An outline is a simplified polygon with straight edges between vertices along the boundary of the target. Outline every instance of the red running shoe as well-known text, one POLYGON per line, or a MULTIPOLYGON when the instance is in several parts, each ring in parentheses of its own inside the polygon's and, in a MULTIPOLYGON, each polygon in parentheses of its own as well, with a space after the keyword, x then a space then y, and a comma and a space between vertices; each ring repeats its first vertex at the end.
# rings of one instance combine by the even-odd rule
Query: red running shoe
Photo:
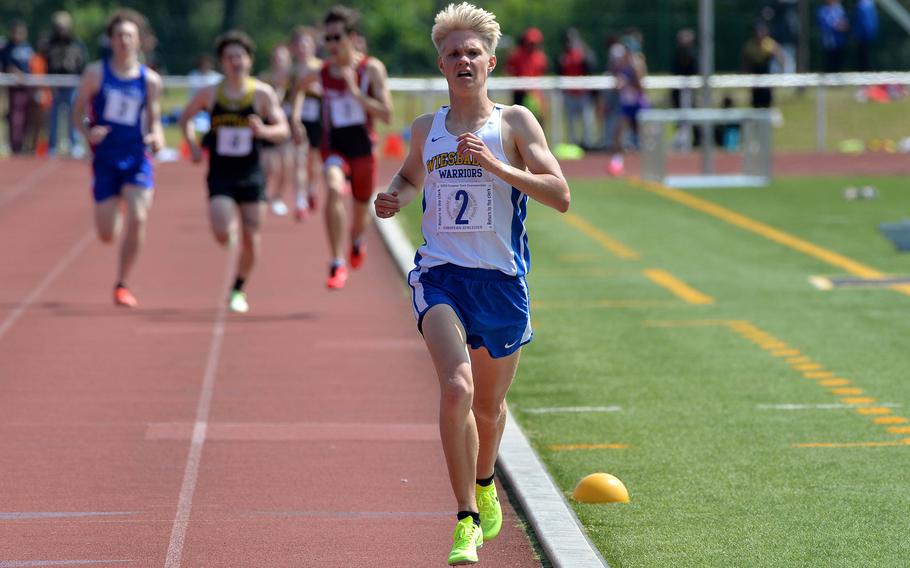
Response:
POLYGON ((136 299, 126 287, 122 286, 118 286, 114 291, 114 301, 115 305, 133 308, 138 305, 138 301, 136 299))
POLYGON ((340 289, 344 287, 348 276, 348 271, 347 267, 342 265, 343 266, 335 266, 331 268, 330 275, 327 281, 327 288, 332 289, 340 289))
POLYGON ((363 263, 365 259, 366 253, 366 247, 364 243, 359 245, 354 245, 351 247, 350 258, 350 264, 353 269, 358 269, 363 263))

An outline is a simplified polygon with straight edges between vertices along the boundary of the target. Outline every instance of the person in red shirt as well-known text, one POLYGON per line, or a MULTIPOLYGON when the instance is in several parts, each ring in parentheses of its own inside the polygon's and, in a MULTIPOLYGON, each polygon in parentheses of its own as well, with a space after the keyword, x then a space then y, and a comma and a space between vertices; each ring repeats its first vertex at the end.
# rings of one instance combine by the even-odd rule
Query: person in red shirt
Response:
MULTIPOLYGON (((562 92, 569 140, 574 144, 588 148, 592 146, 592 138, 591 125, 595 122, 592 91, 580 89, 567 89, 562 92), (577 126, 580 121, 582 130, 579 137, 577 126)), ((564 50, 560 56, 558 64, 558 68, 560 76, 582 76, 589 75, 594 67, 592 55, 576 28, 570 28, 565 32, 564 43, 564 50)))
MULTIPOLYGON (((350 228, 350 266, 355 269, 362 265, 366 253, 364 235, 370 221, 370 207, 377 174, 374 121, 390 122, 392 110, 391 96, 388 89, 386 68, 382 62, 361 50, 364 45, 359 32, 359 12, 343 6, 337 6, 329 10, 324 20, 325 43, 328 56, 320 72, 302 77, 298 85, 298 92, 306 93, 318 80, 322 90, 323 131, 320 149, 324 164, 324 177, 327 191, 326 220, 332 258, 327 285, 328 289, 342 289, 345 285, 348 275, 343 246, 350 228), (349 221, 342 194, 348 180, 354 203, 349 221)), ((295 98, 294 123, 306 96, 295 98)))
MULTIPOLYGON (((508 74, 519 77, 536 77, 544 75, 549 69, 549 61, 546 55, 542 50, 543 34, 538 28, 533 27, 527 29, 522 35, 518 46, 509 56, 506 63, 506 70, 508 74)), ((543 100, 540 92, 535 90, 528 91, 516 89, 513 93, 513 104, 525 106, 540 118, 543 100)))

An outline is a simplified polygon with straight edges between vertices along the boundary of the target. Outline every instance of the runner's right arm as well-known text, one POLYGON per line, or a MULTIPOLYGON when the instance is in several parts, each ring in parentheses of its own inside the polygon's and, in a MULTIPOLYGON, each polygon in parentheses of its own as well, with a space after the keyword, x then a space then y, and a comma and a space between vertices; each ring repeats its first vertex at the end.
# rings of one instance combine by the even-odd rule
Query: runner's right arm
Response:
POLYGON ((417 118, 411 126, 411 142, 409 152, 400 170, 393 178, 387 190, 378 194, 374 202, 377 216, 381 218, 388 218, 393 216, 404 207, 408 205, 420 192, 426 175, 426 170, 423 161, 423 147, 433 121, 433 114, 426 114, 417 118))
POLYGON ((192 119, 201 111, 210 109, 213 103, 216 86, 209 86, 200 89, 190 101, 184 109, 179 120, 179 125, 180 131, 184 139, 187 143, 191 152, 193 161, 198 163, 202 157, 202 152, 196 137, 195 129, 192 123, 192 119))
POLYGON ((105 126, 91 126, 88 121, 88 117, 86 113, 86 108, 100 89, 102 77, 102 70, 100 61, 87 66, 83 73, 71 111, 71 121, 92 147, 98 146, 111 129, 105 126))

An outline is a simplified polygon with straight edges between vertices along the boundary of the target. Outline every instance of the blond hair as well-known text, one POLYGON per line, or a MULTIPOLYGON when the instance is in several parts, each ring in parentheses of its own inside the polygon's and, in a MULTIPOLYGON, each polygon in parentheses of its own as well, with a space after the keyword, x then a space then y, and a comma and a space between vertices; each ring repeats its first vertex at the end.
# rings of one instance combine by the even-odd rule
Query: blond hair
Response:
POLYGON ((450 32, 458 30, 469 30, 478 34, 487 48, 490 54, 494 54, 501 35, 500 27, 494 14, 466 2, 457 5, 450 4, 436 15, 431 34, 432 41, 439 52, 445 38, 450 32))

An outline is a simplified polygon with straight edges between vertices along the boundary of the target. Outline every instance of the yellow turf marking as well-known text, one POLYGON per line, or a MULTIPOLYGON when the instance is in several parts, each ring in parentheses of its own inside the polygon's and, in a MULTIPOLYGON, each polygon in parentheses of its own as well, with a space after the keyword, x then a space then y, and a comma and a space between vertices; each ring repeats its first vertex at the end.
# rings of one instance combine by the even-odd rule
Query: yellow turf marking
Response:
POLYGON ((626 449, 630 447, 628 444, 615 444, 578 444, 556 445, 548 445, 547 448, 552 451, 566 451, 579 450, 602 449, 626 449))
POLYGON ((910 422, 910 419, 902 417, 894 416, 887 416, 885 417, 879 417, 874 419, 874 423, 882 425, 891 424, 905 424, 910 422))
POLYGON ((898 426, 894 427, 887 428, 889 432, 897 434, 910 434, 910 426, 898 426))
POLYGON ((868 415, 873 415, 890 414, 892 410, 886 407, 869 407, 867 408, 857 408, 856 411, 861 414, 868 415))
POLYGON ((814 371, 823 370, 823 365, 815 363, 804 363, 800 364, 792 365, 795 370, 802 371, 814 371))
POLYGON ((863 393, 862 389, 856 388, 834 388, 831 392, 836 395, 858 395, 863 393))
POLYGON ((877 399, 870 397, 845 397, 840 400, 846 404, 872 404, 878 402, 877 399))
POLYGON ((898 441, 872 442, 835 443, 810 443, 794 444, 793 447, 798 448, 841 448, 864 447, 885 447, 906 446, 910 446, 910 438, 898 441))
POLYGON ((824 379, 829 378, 834 376, 834 373, 829 371, 810 371, 802 373, 806 378, 813 379, 824 379))
POLYGON ((666 289, 681 299, 690 304, 703 305, 714 304, 714 299, 710 296, 705 294, 693 288, 684 282, 680 280, 665 270, 652 268, 643 271, 646 277, 658 285, 666 289))
POLYGON ((638 260, 640 255, 635 251, 605 233, 584 219, 572 213, 566 213, 562 217, 565 221, 595 241, 607 250, 619 258, 627 260, 638 260))
POLYGON ((778 341, 771 342, 760 344, 760 347, 766 350, 772 351, 787 348, 788 346, 785 342, 778 341))
MULTIPOLYGON (((837 267, 862 278, 884 278, 885 274, 871 267, 797 237, 736 212, 706 200, 681 191, 671 189, 664 185, 651 182, 645 182, 632 178, 632 184, 665 198, 724 221, 738 227, 837 267)), ((890 288, 910 296, 910 285, 891 286, 890 288)))
POLYGON ((776 357, 790 357, 795 356, 800 354, 800 351, 793 349, 786 349, 772 352, 771 354, 776 357))
POLYGON ((813 361, 811 357, 805 356, 798 357, 787 357, 786 362, 790 364, 794 364, 809 363, 813 361))
POLYGON ((819 381, 820 386, 832 387, 841 386, 845 386, 850 384, 849 380, 838 378, 834 378, 836 379, 831 379, 819 381))

